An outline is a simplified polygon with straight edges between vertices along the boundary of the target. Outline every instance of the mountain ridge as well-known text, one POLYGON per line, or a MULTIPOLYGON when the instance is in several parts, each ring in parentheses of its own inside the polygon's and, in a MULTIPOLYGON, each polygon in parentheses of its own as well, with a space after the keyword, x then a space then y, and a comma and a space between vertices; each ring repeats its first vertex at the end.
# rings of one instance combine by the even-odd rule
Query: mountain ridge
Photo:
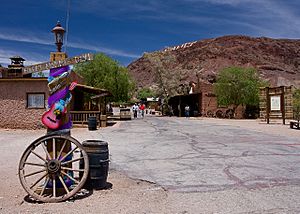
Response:
POLYGON ((224 68, 231 66, 254 67, 262 78, 270 82, 270 86, 293 85, 299 88, 300 84, 300 39, 275 39, 264 37, 252 37, 241 35, 229 35, 225 36, 185 43, 177 46, 164 48, 164 49, 150 53, 146 53, 142 57, 131 63, 127 67, 130 73, 138 84, 138 87, 151 87, 158 84, 157 71, 157 61, 160 65, 160 68, 167 71, 170 77, 175 76, 180 77, 180 83, 185 83, 197 80, 204 82, 212 83, 215 79, 218 72, 224 68), (155 57, 155 61, 149 59, 149 57, 155 57))

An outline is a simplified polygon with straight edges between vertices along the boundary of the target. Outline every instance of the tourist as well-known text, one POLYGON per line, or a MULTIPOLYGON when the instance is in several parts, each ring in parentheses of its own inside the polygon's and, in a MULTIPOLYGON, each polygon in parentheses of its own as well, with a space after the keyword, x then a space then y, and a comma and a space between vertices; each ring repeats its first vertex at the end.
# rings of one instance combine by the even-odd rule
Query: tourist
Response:
POLYGON ((132 108, 133 113, 135 120, 137 117, 138 109, 139 109, 137 104, 135 103, 132 108))
POLYGON ((141 112, 141 117, 144 118, 145 105, 143 102, 139 107, 139 108, 141 112))
POLYGON ((185 107, 185 117, 188 118, 189 116, 190 108, 187 104, 185 107))

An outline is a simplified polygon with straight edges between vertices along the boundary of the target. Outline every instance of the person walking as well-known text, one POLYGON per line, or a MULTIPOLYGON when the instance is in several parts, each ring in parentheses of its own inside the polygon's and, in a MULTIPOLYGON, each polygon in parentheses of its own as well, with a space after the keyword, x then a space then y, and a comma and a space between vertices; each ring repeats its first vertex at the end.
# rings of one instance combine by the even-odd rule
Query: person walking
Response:
POLYGON ((132 108, 133 113, 134 117, 135 120, 137 117, 138 109, 138 105, 135 103, 132 108))
POLYGON ((187 104, 185 107, 185 117, 188 118, 189 117, 190 109, 190 108, 187 104))
POLYGON ((139 107, 139 108, 141 112, 141 117, 144 118, 145 105, 143 102, 139 107))

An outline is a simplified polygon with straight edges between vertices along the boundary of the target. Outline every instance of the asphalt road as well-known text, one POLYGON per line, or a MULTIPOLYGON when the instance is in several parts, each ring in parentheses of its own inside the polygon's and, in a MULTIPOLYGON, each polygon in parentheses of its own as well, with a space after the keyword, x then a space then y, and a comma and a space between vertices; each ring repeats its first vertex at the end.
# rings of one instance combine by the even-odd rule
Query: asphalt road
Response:
POLYGON ((300 138, 274 135, 245 128, 215 123, 212 121, 170 117, 148 117, 144 119, 133 120, 121 124, 119 128, 114 130, 109 129, 101 131, 102 137, 110 143, 112 164, 119 169, 134 177, 156 183, 169 190, 184 192, 200 192, 244 188, 249 190, 279 186, 293 185, 300 186, 300 138))
POLYGON ((110 146, 112 165, 117 169, 124 172, 131 177, 146 180, 158 184, 167 190, 174 193, 178 206, 193 207, 192 213, 197 213, 197 207, 206 207, 208 213, 300 213, 300 131, 292 130, 286 125, 268 125, 254 121, 241 121, 241 122, 221 120, 191 119, 171 117, 147 117, 143 119, 139 119, 121 123, 116 130, 105 129, 101 132, 102 138, 108 141, 110 146))

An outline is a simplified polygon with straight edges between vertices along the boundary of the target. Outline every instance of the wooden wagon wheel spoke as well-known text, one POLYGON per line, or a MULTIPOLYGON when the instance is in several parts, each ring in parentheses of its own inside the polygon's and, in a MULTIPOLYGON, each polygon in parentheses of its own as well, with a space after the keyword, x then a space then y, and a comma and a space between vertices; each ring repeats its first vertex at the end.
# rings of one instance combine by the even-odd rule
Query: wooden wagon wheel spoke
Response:
POLYGON ((55 138, 53 138, 52 141, 53 155, 52 154, 53 159, 56 159, 56 145, 55 141, 56 143, 55 138))
POLYGON ((65 183, 62 177, 59 175, 59 179, 63 186, 66 192, 69 193, 70 191, 69 192, 68 188, 65 183))
POLYGON ((53 197, 56 197, 56 178, 54 177, 52 181, 53 185, 53 197))
POLYGON ((77 180, 66 173, 62 171, 60 172, 76 183, 79 184, 79 182, 77 180))
POLYGON ((46 163, 48 161, 40 155, 35 152, 34 151, 33 149, 31 152, 32 153, 36 156, 42 160, 46 163))
POLYGON ((74 152, 78 147, 76 145, 76 147, 67 153, 60 161, 64 161, 64 159, 74 152))
POLYGON ((38 179, 35 183, 31 185, 30 189, 31 189, 39 183, 42 179, 46 177, 48 173, 45 173, 43 176, 38 179))
POLYGON ((83 157, 79 157, 81 158, 78 158, 68 161, 61 163, 62 166, 67 165, 67 164, 79 161, 83 159, 83 157))
POLYGON ((44 202, 58 202, 66 200, 76 194, 83 186, 88 177, 89 165, 89 160, 87 154, 79 142, 75 139, 69 136, 63 135, 46 135, 32 142, 22 155, 19 165, 19 175, 20 181, 23 187, 29 195, 38 200, 44 202), (36 167, 43 167, 41 168, 34 168, 36 167))
POLYGON ((59 159, 62 154, 63 151, 65 147, 67 140, 65 140, 62 147, 61 148, 61 149, 57 157, 59 159))
POLYGON ((43 195, 47 185, 50 179, 48 176, 45 182, 39 195, 42 196, 43 195))
POLYGON ((34 172, 24 175, 24 177, 28 177, 42 172, 46 171, 46 169, 44 169, 34 172))
POLYGON ((36 166, 45 167, 45 164, 40 164, 28 162, 23 163, 27 165, 36 166))
POLYGON ((42 145, 42 147, 46 154, 48 159, 51 160, 51 157, 48 151, 47 150, 46 145, 45 147, 45 142, 44 142, 40 145, 42 145))
POLYGON ((61 167, 62 170, 66 170, 78 172, 84 172, 84 169, 74 169, 66 167, 61 167))

